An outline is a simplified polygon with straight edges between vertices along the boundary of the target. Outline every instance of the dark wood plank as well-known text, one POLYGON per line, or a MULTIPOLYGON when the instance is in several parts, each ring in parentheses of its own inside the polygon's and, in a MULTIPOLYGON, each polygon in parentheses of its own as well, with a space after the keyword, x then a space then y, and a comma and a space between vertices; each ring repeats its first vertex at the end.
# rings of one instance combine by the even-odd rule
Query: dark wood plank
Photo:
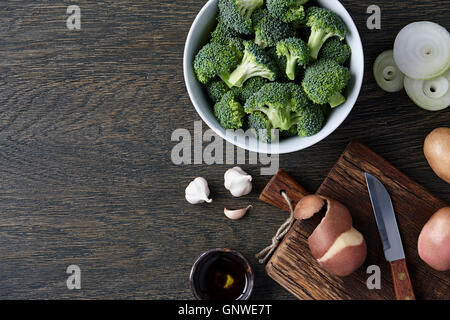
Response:
MULTIPOLYGON (((263 248, 286 217, 280 210, 258 201, 257 196, 271 178, 260 176, 259 165, 242 165, 254 178, 254 193, 240 199, 233 199, 223 187, 223 174, 230 165, 173 165, 169 153, 176 143, 170 139, 174 129, 183 128, 193 132, 194 122, 200 119, 191 104, 185 87, 182 69, 184 44, 190 26, 206 0, 167 1, 119 0, 91 1, 0 1, 0 298, 15 299, 115 298, 128 299, 192 299, 188 279, 191 264, 200 253, 213 247, 233 247, 248 257, 256 269, 255 299, 293 299, 292 295, 269 278, 253 256, 263 248), (214 197, 214 205, 189 206, 184 199, 184 187, 199 174, 207 178, 214 197), (79 4, 82 16, 82 30, 69 32, 66 27, 66 8, 73 4, 79 4), (82 272, 82 290, 66 289, 66 267, 78 263, 82 272), (223 217, 223 207, 237 208, 251 203, 254 209, 238 224, 223 217)), ((308 190, 316 191, 350 139, 359 139, 440 198, 450 202, 449 186, 435 176, 427 164, 422 152, 423 139, 432 129, 449 124, 450 110, 432 114, 415 107, 403 93, 386 94, 377 87, 371 72, 373 61, 380 52, 391 47, 398 31, 408 22, 430 19, 450 29, 450 7, 447 1, 376 1, 382 11, 382 30, 366 29, 366 8, 374 2, 342 0, 361 32, 366 58, 364 85, 357 105, 343 125, 325 140, 306 150, 280 157, 280 165, 308 190)), ((434 282, 425 284, 432 290, 434 282)))
POLYGON ((260 195, 259 199, 271 205, 286 211, 290 210, 288 205, 285 200, 281 195, 282 192, 285 192, 288 197, 291 201, 294 206, 305 196, 309 194, 307 191, 282 169, 277 172, 269 182, 260 195))
MULTIPOLYGON (((363 266, 352 275, 344 278, 335 277, 322 270, 309 251, 308 237, 318 223, 317 217, 311 221, 297 221, 283 240, 266 266, 266 270, 271 277, 300 299, 395 299, 393 284, 396 284, 397 296, 415 298, 412 289, 404 285, 410 277, 405 268, 406 264, 394 264, 393 273, 401 272, 406 276, 401 282, 393 281, 389 265, 385 260, 364 176, 364 171, 374 175, 382 181, 391 195, 409 266, 414 290, 419 299, 449 299, 450 272, 436 272, 419 259, 417 251, 417 242, 420 231, 431 215, 446 204, 402 173, 381 157, 360 143, 351 142, 318 190, 318 194, 335 199, 347 206, 352 214, 355 228, 364 235, 368 249, 367 259, 363 266), (378 265, 382 271, 381 290, 369 290, 366 285, 367 277, 366 270, 369 265, 378 265), (430 282, 434 283, 433 287, 428 286, 430 282), (396 270, 402 266, 402 270, 396 270)), ((260 198, 271 204, 286 210, 280 203, 279 188, 286 189, 296 200, 292 202, 294 206, 305 194, 297 182, 293 182, 293 189, 289 188, 287 184, 294 180, 285 172, 280 170, 279 174, 270 181, 260 198)))
POLYGON ((417 249, 417 241, 421 230, 432 214, 447 204, 401 172, 383 158, 365 146, 359 143, 351 143, 341 157, 317 192, 329 196, 350 207, 352 211, 355 227, 365 235, 368 248, 368 256, 367 261, 368 265, 380 265, 387 286, 391 287, 390 298, 394 297, 390 268, 384 259, 383 252, 378 233, 373 231, 376 226, 363 172, 368 172, 380 180, 386 187, 391 196, 407 260, 417 299, 444 299, 449 297, 448 288, 450 284, 450 272, 443 273, 433 270, 420 260, 417 249), (430 286, 429 282, 435 282, 434 286, 430 286))

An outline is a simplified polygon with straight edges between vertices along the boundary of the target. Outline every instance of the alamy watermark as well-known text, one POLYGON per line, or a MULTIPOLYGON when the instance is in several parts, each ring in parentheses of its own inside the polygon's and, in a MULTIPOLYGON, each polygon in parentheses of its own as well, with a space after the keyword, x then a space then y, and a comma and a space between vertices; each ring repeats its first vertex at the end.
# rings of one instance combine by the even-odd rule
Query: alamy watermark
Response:
POLYGON ((368 289, 371 290, 375 290, 373 289, 380 290, 381 288, 381 270, 379 266, 375 265, 369 265, 367 269, 366 273, 370 275, 367 280, 366 283, 368 289))
MULTIPOLYGON (((246 151, 241 148, 236 148, 236 152, 233 144, 227 141, 232 141, 237 142, 240 146, 245 145, 253 150, 258 150, 258 153, 254 152, 248 152, 248 164, 260 164, 265 167, 261 167, 261 175, 273 175, 278 171, 279 165, 279 143, 279 130, 272 130, 273 139, 271 143, 264 143, 255 138, 254 132, 250 130, 246 131, 240 130, 226 130, 226 138, 227 142, 210 129, 203 133, 201 120, 194 123, 194 132, 193 137, 187 129, 178 129, 173 132, 171 139, 175 142, 180 142, 172 149, 171 156, 172 162, 177 165, 200 164, 227 164, 231 165, 238 164, 246 164, 246 151), (203 142, 210 142, 204 149, 203 142)), ((81 30, 81 8, 77 5, 69 5, 65 13, 69 15, 66 21, 67 30, 81 30)), ((367 20, 367 28, 371 30, 376 29, 381 29, 381 8, 377 5, 371 5, 367 7, 366 13, 370 15, 367 20)))
POLYGON ((79 6, 75 5, 71 5, 66 9, 66 14, 67 14, 71 15, 67 18, 66 23, 66 25, 69 30, 80 30, 81 28, 81 10, 79 6))
POLYGON ((77 289, 77 290, 81 289, 81 270, 79 266, 77 265, 69 265, 66 270, 66 273, 71 275, 67 278, 66 284, 68 289, 70 290, 77 289))
POLYGON ((380 30, 381 28, 381 8, 377 5, 370 5, 367 9, 366 13, 371 15, 368 17, 367 22, 367 28, 370 30, 375 30, 373 29, 380 30))
MULTIPOLYGON (((271 135, 271 143, 265 143, 257 139, 253 130, 226 130, 226 140, 222 138, 210 128, 203 133, 202 121, 195 121, 193 135, 186 129, 177 129, 172 133, 171 142, 178 142, 173 148, 171 154, 171 160, 176 165, 204 164, 208 165, 219 164, 235 165, 236 164, 247 164, 246 157, 248 151, 248 164, 261 164, 261 175, 275 175, 279 168, 279 135, 278 130, 272 130, 271 135), (252 150, 258 150, 258 153, 245 150, 235 146, 227 141, 233 141, 240 145, 245 145, 252 150), (204 146, 204 142, 208 143, 204 146)), ((260 134, 267 134, 265 131, 260 134)))

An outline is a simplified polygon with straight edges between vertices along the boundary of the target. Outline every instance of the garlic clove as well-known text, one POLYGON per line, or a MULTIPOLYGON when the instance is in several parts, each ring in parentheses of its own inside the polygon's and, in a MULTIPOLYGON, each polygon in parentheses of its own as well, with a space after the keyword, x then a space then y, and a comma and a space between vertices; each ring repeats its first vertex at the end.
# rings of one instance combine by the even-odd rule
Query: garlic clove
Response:
POLYGON ((213 200, 209 198, 210 192, 207 181, 203 178, 199 177, 193 180, 188 186, 185 191, 185 197, 188 202, 192 204, 197 204, 206 202, 210 204, 213 200))
POLYGON ((234 220, 238 220, 244 217, 247 212, 252 206, 250 205, 246 208, 235 210, 229 210, 225 208, 224 211, 224 213, 229 219, 234 220))
POLYGON ((240 197, 246 195, 250 193, 252 189, 252 176, 248 174, 239 167, 234 167, 234 168, 227 170, 224 176, 224 181, 225 179, 224 185, 227 190, 229 190, 234 197, 240 197))

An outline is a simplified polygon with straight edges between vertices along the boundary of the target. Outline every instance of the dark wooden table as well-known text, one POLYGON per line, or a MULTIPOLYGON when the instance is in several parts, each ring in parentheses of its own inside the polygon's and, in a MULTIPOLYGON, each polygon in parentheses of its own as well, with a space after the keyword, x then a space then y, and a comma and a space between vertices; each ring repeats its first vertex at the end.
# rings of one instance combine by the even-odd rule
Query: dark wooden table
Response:
MULTIPOLYGON (((269 243, 271 235, 286 218, 286 214, 257 200, 258 194, 271 177, 259 175, 259 165, 243 165, 254 177, 254 191, 244 198, 233 199, 223 187, 223 173, 230 165, 174 165, 171 160, 171 133, 179 127, 192 131, 195 121, 200 119, 191 104, 184 85, 182 62, 185 38, 193 20, 205 1, 201 0, 169 1, 25 1, 17 0, 0 2, 0 298, 17 299, 89 298, 192 299, 188 277, 193 260, 203 251, 215 247, 232 247, 246 255, 256 268, 255 299, 289 299, 293 297, 265 275, 262 266, 257 265, 254 254, 269 243), (184 188, 196 175, 208 178, 215 201, 213 205, 190 206, 184 199, 184 188), (251 203, 255 207, 246 218, 238 222, 227 221, 222 212, 223 207, 241 207, 251 203), (77 3, 81 9, 81 31, 71 31, 66 28, 67 6, 77 3), (74 263, 81 268, 81 290, 68 290, 66 268, 74 263)), ((304 151, 281 156, 280 165, 312 192, 316 189, 351 139, 359 139, 445 201, 450 201, 449 185, 437 178, 428 166, 422 152, 422 143, 428 132, 437 127, 450 125, 450 110, 434 113, 424 111, 414 106, 404 93, 386 94, 377 87, 370 68, 379 52, 392 47, 397 32, 408 23, 419 20, 431 20, 450 28, 450 1, 344 1, 361 33, 366 55, 366 75, 361 95, 354 110, 342 126, 326 140, 304 151), (380 5, 382 12, 382 30, 366 29, 366 8, 372 4, 380 5)))

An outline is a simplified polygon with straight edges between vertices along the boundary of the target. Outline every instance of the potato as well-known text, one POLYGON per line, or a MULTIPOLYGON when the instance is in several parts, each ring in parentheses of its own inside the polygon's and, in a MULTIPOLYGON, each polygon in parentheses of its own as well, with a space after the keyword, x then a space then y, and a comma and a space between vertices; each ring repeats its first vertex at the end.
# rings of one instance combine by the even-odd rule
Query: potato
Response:
POLYGON ((367 251, 366 244, 362 234, 352 227, 351 229, 340 235, 324 256, 318 259, 319 264, 325 269, 334 274, 340 276, 345 276, 349 275, 359 268, 365 262, 367 251))
POLYGON ((450 128, 438 128, 431 132, 427 137, 424 144, 424 153, 427 160, 429 164, 435 173, 442 179, 448 183, 450 183, 450 128))
POLYGON ((441 271, 446 271, 450 269, 450 207, 446 207, 436 212, 424 226, 420 234, 418 241, 418 252, 421 259, 434 269, 441 271))
POLYGON ((352 227, 352 218, 348 210, 344 205, 337 201, 332 199, 316 195, 311 195, 303 198, 297 205, 294 211, 294 216, 298 219, 309 219, 326 206, 326 211, 325 216, 308 239, 308 243, 312 254, 323 268, 334 275, 343 276, 348 276, 360 267, 364 263, 367 253, 367 249, 365 240, 361 233, 352 227))
POLYGON ((318 196, 314 195, 309 195, 302 198, 302 199, 296 206, 294 210, 294 217, 298 220, 303 220, 311 218, 313 216, 317 213, 323 208, 325 204, 325 200, 318 196))

